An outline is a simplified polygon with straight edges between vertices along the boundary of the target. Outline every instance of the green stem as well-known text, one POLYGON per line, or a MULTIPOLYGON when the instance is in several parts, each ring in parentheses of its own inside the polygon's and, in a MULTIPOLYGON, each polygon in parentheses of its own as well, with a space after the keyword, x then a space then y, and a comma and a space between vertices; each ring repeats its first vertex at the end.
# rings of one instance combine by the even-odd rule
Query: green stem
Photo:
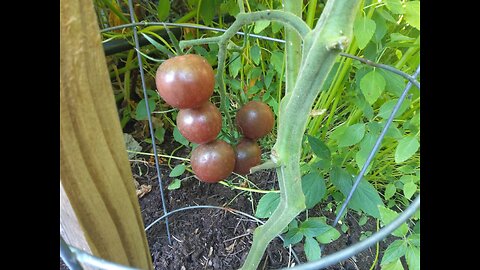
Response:
POLYGON ((314 19, 316 10, 317 2, 317 0, 311 0, 308 4, 307 16, 306 21, 307 25, 311 28, 313 28, 314 19))
MULTIPOLYGON (((300 62, 302 54, 301 45, 301 37, 292 28, 285 27, 285 38, 286 68, 285 75, 286 81, 285 94, 292 90, 295 84, 300 67, 300 62)), ((302 14, 303 1, 293 0, 283 0, 284 9, 286 12, 290 12, 301 18, 302 14)))
POLYGON ((302 139, 304 135, 310 110, 317 96, 326 77, 333 66, 336 57, 350 42, 352 35, 353 22, 359 6, 359 0, 329 0, 315 29, 306 36, 301 66, 294 87, 282 101, 277 140, 272 150, 272 160, 281 166, 276 169, 281 193, 279 205, 265 224, 256 229, 253 236, 253 244, 244 264, 241 269, 256 269, 270 241, 284 229, 299 213, 305 209, 305 199, 302 189, 300 167, 299 162, 301 155, 302 139))
MULTIPOLYGON (((402 57, 397 63, 395 66, 396 69, 401 69, 404 65, 407 60, 409 60, 412 55, 419 50, 419 46, 415 46, 409 48, 402 57)), ((420 42, 420 36, 418 36, 418 37, 414 43, 415 44, 419 44, 420 42)))

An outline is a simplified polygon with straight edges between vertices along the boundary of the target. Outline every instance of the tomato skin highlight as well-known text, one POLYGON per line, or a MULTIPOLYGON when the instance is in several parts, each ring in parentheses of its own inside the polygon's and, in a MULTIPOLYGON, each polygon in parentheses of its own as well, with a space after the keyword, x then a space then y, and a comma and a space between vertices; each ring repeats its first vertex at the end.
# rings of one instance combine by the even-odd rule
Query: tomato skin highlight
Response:
POLYGON ((274 124, 274 116, 273 112, 270 107, 266 104, 262 102, 256 101, 250 101, 240 108, 236 115, 236 123, 238 127, 240 132, 247 138, 255 140, 259 138, 263 137, 272 131, 274 124))
POLYGON ((235 153, 231 145, 222 140, 216 140, 209 143, 199 145, 192 151, 191 162, 192 170, 200 181, 208 183, 215 183, 227 177, 232 173, 235 166, 235 153))
POLYGON ((176 121, 179 132, 189 141, 198 144, 203 144, 215 140, 221 129, 222 125, 222 118, 219 109, 209 101, 207 101, 199 107, 194 109, 181 109, 177 116, 176 121))
POLYGON ((242 175, 246 175, 250 173, 250 168, 251 168, 261 163, 261 150, 257 142, 246 138, 242 138, 240 142, 235 148, 236 159, 235 164, 234 172, 242 175))
POLYGON ((215 81, 213 69, 204 57, 193 54, 187 54, 173 57, 163 62, 157 69, 155 79, 157 90, 164 101, 173 107, 181 109, 190 108, 196 108, 200 106, 210 98, 213 93, 215 81))

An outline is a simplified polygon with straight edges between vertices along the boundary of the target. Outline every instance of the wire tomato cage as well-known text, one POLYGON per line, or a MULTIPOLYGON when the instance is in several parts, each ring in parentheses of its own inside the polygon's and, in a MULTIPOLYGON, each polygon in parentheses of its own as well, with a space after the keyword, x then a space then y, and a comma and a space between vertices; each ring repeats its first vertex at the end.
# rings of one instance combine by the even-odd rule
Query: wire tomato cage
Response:
MULTIPOLYGON (((357 254, 387 237, 397 228, 410 218, 420 208, 420 193, 397 218, 369 237, 346 248, 312 262, 304 263, 300 261, 290 245, 289 249, 298 265, 291 268, 301 270, 308 270, 319 269, 333 265, 357 254)), ((412 76, 390 66, 373 62, 369 60, 345 53, 339 53, 343 57, 352 58, 367 65, 383 69, 401 76, 407 80, 407 84, 389 116, 387 121, 359 173, 356 177, 352 187, 349 193, 331 226, 336 226, 342 216, 362 178, 377 152, 388 129, 391 125, 397 112, 405 99, 412 86, 416 86, 420 91, 420 84, 416 79, 420 72, 420 64, 412 76)), ((264 222, 257 218, 246 213, 227 207, 204 205, 189 206, 169 211, 166 207, 156 145, 150 108, 146 101, 146 109, 155 161, 155 165, 164 215, 145 227, 145 232, 164 219, 168 241, 171 244, 171 238, 168 217, 178 212, 196 209, 216 209, 223 210, 232 214, 245 216, 256 222, 263 224, 264 222)), ((71 270, 83 270, 82 264, 100 269, 111 270, 140 270, 140 269, 114 263, 92 255, 68 244, 60 237, 60 257, 71 270)), ((227 30, 185 23, 149 22, 135 22, 132 0, 128 0, 128 4, 131 23, 102 29, 101 33, 119 29, 132 28, 140 75, 144 99, 148 98, 138 35, 136 27, 154 25, 189 28, 220 32, 224 32, 227 30)), ((267 40, 285 44, 284 40, 248 33, 248 37, 267 40)), ((242 32, 237 32, 238 35, 247 35, 242 32)), ((284 241, 283 236, 277 236, 284 241)))

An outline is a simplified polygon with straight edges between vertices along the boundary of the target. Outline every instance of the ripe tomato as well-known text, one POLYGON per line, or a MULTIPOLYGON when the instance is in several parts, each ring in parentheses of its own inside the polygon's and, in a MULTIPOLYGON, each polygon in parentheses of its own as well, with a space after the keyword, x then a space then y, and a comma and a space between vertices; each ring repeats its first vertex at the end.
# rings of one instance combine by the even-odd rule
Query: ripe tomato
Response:
POLYGON ((258 144, 254 141, 246 138, 242 138, 242 139, 235 149, 236 159, 234 171, 239 174, 245 175, 250 173, 250 168, 260 164, 261 160, 261 150, 258 144))
POLYGON ((193 143, 202 144, 215 140, 221 129, 222 123, 221 113, 216 106, 209 101, 207 101, 199 107, 194 109, 181 109, 176 117, 177 126, 181 134, 188 140, 193 143))
POLYGON ((229 176, 232 172, 235 166, 235 153, 233 149, 229 144, 222 140, 216 140, 209 143, 199 145, 192 151, 191 160, 192 169, 196 176, 202 181, 208 183, 215 183, 229 176))
POLYGON ((176 56, 165 61, 157 69, 155 78, 157 90, 162 98, 170 105, 179 109, 190 108, 195 108, 200 106, 209 99, 213 92, 215 83, 213 70, 205 58, 194 54, 188 54, 186 55, 176 56))
POLYGON ((262 137, 266 135, 273 130, 274 122, 274 116, 272 111, 268 105, 262 102, 256 101, 250 101, 243 106, 236 114, 236 122, 239 129, 242 134, 246 137, 254 140, 262 137))

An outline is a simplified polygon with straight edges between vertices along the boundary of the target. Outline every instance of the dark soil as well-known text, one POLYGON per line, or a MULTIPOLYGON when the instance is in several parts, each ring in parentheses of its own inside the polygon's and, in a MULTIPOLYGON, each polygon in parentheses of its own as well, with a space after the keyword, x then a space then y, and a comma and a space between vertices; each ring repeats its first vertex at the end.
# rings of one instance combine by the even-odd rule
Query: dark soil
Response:
MULTIPOLYGON (((246 257, 252 242, 252 232, 258 224, 250 218, 220 209, 190 209, 172 214, 168 219, 172 242, 168 243, 165 223, 163 221, 156 224, 146 233, 155 269, 239 269, 246 257)), ((163 159, 160 168, 167 210, 170 211, 188 206, 203 205, 223 206, 238 210, 254 216, 254 209, 262 194, 245 192, 233 189, 220 184, 206 184, 190 176, 188 172, 178 178, 183 179, 181 187, 176 190, 167 190, 167 186, 173 179, 168 177, 170 170, 167 164, 169 160, 163 159)), ((152 185, 152 190, 139 200, 141 211, 145 226, 149 225, 164 214, 162 204, 155 166, 151 164, 140 162, 132 163, 132 171, 135 179, 141 184, 152 185)), ((376 220, 371 218, 362 226, 358 225, 359 216, 350 210, 342 221, 349 226, 347 233, 343 233, 339 239, 325 246, 322 256, 334 253, 359 241, 362 232, 376 232, 376 220)), ((277 238, 271 242, 262 260, 259 269, 277 269, 297 264, 287 248, 284 248, 281 240, 277 238)), ((373 265, 376 255, 376 245, 337 265, 328 267, 329 270, 354 269, 367 270, 373 265)), ((274 171, 263 171, 253 174, 248 177, 258 188, 268 190, 273 188, 278 189, 276 185, 276 175, 274 171)), ((324 211, 326 202, 309 211, 309 216, 326 216, 330 224, 335 217, 334 211, 324 211)), ((394 239, 387 239, 379 244, 379 255, 375 269, 380 269, 379 264, 383 251, 394 239)), ((306 262, 302 242, 293 247, 301 262, 306 262)), ((183 148, 174 156, 188 156, 189 149, 183 148)), ((173 167, 182 161, 172 159, 170 165, 173 167)), ((175 142, 165 142, 171 147, 176 146, 175 142)), ((139 156, 135 159, 144 159, 148 161, 148 157, 139 156)), ((60 269, 67 269, 61 260, 60 269)), ((161 152, 169 153, 170 149, 165 149, 161 152)))

